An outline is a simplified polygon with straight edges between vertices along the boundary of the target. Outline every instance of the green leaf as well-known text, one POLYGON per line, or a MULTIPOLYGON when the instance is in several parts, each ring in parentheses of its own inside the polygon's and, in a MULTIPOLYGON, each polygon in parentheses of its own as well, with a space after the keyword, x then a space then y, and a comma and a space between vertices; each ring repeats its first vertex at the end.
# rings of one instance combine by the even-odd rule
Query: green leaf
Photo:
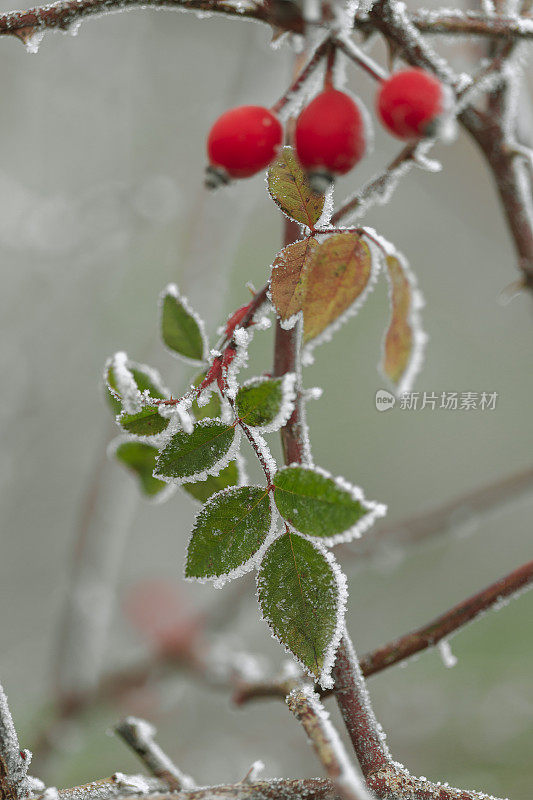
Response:
POLYGON ((189 578, 207 579, 218 578, 221 582, 242 574, 254 565, 250 560, 260 550, 271 528, 272 514, 268 489, 255 486, 246 486, 224 490, 212 496, 197 516, 188 548, 185 576, 189 578))
POLYGON ((277 255, 272 266, 270 282, 270 295, 278 315, 282 321, 287 322, 297 315, 302 309, 302 305, 305 294, 309 263, 318 244, 315 238, 310 237, 291 244, 281 250, 277 255))
POLYGON ((325 687, 332 685, 330 674, 343 624, 346 593, 345 579, 331 554, 295 533, 288 532, 274 541, 267 550, 261 563, 257 580, 259 601, 263 615, 278 640, 289 649, 302 665, 325 687))
POLYGON ((163 341, 169 349, 176 353, 186 360, 198 363, 203 363, 207 359, 208 345, 203 322, 199 316, 191 308, 186 298, 179 293, 178 287, 174 284, 169 284, 163 292, 161 299, 161 333, 163 341))
POLYGON ((146 406, 141 411, 131 414, 124 412, 118 417, 118 421, 121 427, 127 432, 141 436, 150 436, 158 434, 165 430, 168 427, 169 419, 162 418, 158 412, 158 406, 146 406))
MULTIPOLYGON (((192 404, 191 410, 196 420, 219 417, 221 413, 221 400, 216 388, 210 396, 208 403, 204 406, 199 406, 195 399, 192 404)), ((204 379, 206 377, 207 371, 203 371, 197 376, 193 382, 194 387, 197 388, 204 379)))
POLYGON ((123 379, 125 374, 140 393, 147 391, 151 399, 164 399, 168 397, 168 393, 163 385, 160 377, 156 370, 128 359, 124 354, 120 353, 107 361, 105 369, 105 379, 107 387, 106 395, 112 410, 116 417, 122 410, 121 393, 119 375, 122 374, 123 379), (120 356, 120 366, 121 374, 117 371, 116 356, 120 356))
POLYGON ((249 426, 261 428, 265 432, 276 430, 283 426, 292 413, 294 397, 294 375, 289 374, 281 378, 254 378, 246 382, 238 391, 235 402, 237 413, 240 419, 249 426))
POLYGON ((154 469, 156 457, 158 452, 156 448, 151 445, 141 442, 140 441, 122 441, 116 448, 114 452, 116 459, 136 475, 138 479, 142 493, 149 497, 154 497, 164 491, 169 489, 168 485, 164 482, 153 477, 152 473, 154 469))
POLYGON ((287 216, 311 228, 317 223, 323 211, 325 200, 324 196, 315 194, 312 190, 306 175, 299 165, 293 150, 291 146, 286 146, 281 150, 277 159, 273 162, 268 171, 268 190, 273 200, 287 216))
POLYGON ((318 468, 291 466, 280 469, 275 475, 273 481, 275 488, 274 497, 279 513, 298 531, 307 535, 324 539, 324 543, 329 545, 350 540, 360 535, 371 524, 377 516, 384 516, 385 506, 365 500, 361 490, 341 480, 335 480, 318 468))
POLYGON ((314 249, 312 257, 307 267, 306 287, 302 305, 304 320, 304 343, 317 337, 333 324, 341 320, 348 310, 354 311, 365 296, 364 291, 369 285, 372 268, 372 257, 369 247, 357 233, 342 233, 333 235, 314 249))
POLYGON ((239 466, 237 461, 232 461, 215 476, 209 475, 205 480, 192 483, 185 483, 182 488, 195 499, 202 503, 204 503, 215 493, 225 488, 238 485, 240 480, 240 473, 239 466))
POLYGON ((196 424, 192 433, 180 431, 173 435, 165 446, 160 452, 156 464, 156 477, 183 482, 196 482, 203 479, 207 473, 216 475, 224 468, 234 455, 238 446, 238 436, 237 429, 219 420, 204 420, 196 424))
POLYGON ((387 277, 389 281, 390 291, 391 318, 383 343, 382 373, 395 385, 398 394, 408 391, 421 365, 426 336, 422 329, 418 311, 423 304, 423 299, 417 287, 415 278, 403 256, 397 254, 386 256, 387 277))

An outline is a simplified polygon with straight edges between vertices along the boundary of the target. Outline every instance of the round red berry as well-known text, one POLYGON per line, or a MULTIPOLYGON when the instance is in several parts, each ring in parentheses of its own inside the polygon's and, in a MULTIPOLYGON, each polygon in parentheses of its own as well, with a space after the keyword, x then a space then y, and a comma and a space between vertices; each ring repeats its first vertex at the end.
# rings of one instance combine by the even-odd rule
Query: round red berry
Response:
POLYGON ((377 97, 377 112, 383 124, 388 131, 397 137, 404 140, 423 137, 434 132, 434 127, 448 109, 448 94, 438 79, 421 69, 414 68, 395 73, 383 83, 377 97))
POLYGON ((333 175, 343 175, 353 168, 363 157, 366 147, 366 127, 363 112, 350 95, 332 88, 328 88, 316 96, 297 118, 294 141, 296 152, 299 162, 306 171, 329 173, 333 175))
POLYGON ((220 116, 210 131, 207 143, 207 149, 210 165, 215 168, 222 168, 230 178, 247 178, 266 168, 274 159, 281 145, 283 134, 282 127, 276 116, 269 110, 260 106, 242 106, 229 110, 220 116))

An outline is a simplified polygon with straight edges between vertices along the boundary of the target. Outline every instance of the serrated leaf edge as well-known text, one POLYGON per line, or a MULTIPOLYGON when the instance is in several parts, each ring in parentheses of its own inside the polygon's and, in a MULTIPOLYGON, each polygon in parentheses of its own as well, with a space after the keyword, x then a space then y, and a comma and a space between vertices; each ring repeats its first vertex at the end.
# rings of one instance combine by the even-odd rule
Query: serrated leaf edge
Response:
POLYGON ((103 383, 105 390, 110 392, 119 402, 123 402, 123 397, 112 388, 108 381, 108 374, 110 369, 115 365, 118 357, 119 363, 119 368, 125 371, 124 377, 129 385, 125 390, 132 392, 132 397, 130 398, 131 406, 134 410, 127 413, 134 413, 141 408, 143 400, 154 400, 157 398, 152 398, 147 391, 141 393, 137 386, 132 370, 137 370, 146 374, 150 380, 164 397, 168 399, 171 395, 170 391, 164 384, 160 373, 154 368, 146 364, 132 360, 128 356, 126 352, 122 351, 117 351, 114 355, 107 359, 104 366, 103 377, 103 383))
MULTIPOLYGON (((256 581, 256 593, 261 617, 270 629, 271 635, 300 666, 304 673, 308 675, 324 689, 333 688, 334 684, 331 674, 335 661, 336 653, 345 628, 345 617, 348 595, 347 580, 332 552, 315 540, 308 540, 313 547, 323 556, 330 566, 337 586, 336 625, 325 655, 323 667, 318 678, 309 669, 277 635, 263 612, 260 600, 259 580, 261 564, 258 565, 256 581)), ((284 529, 273 539, 272 544, 285 533, 284 529)), ((291 534, 302 538, 307 538, 298 533, 291 534)))
MULTIPOLYGON (((142 442, 139 437, 133 434, 123 434, 116 437, 110 441, 106 449, 106 456, 111 460, 116 459, 116 452, 121 445, 127 443, 132 442, 148 444, 155 447, 154 442, 142 442)), ((173 496, 177 489, 177 485, 167 484, 168 485, 154 496, 149 496, 142 494, 143 500, 149 503, 156 505, 165 502, 173 496)), ((127 465, 123 464, 124 469, 127 469, 127 465)), ((129 470, 133 473, 135 471, 129 470)))
MULTIPOLYGON (((223 587, 227 583, 246 574, 259 566, 267 549, 278 536, 278 526, 280 518, 276 507, 273 501, 272 494, 266 487, 253 484, 244 484, 250 488, 259 488, 268 495, 271 517, 270 527, 263 543, 253 556, 244 563, 228 572, 218 576, 201 577, 201 578, 184 576, 184 579, 189 582, 205 584, 206 583, 212 583, 214 587, 218 589, 223 587)), ((196 515, 195 521, 200 516, 207 505, 213 500, 221 495, 230 493, 244 486, 236 486, 232 487, 228 487, 216 493, 209 498, 196 515)), ((194 530, 194 525, 187 543, 187 551, 193 536, 194 530)))
MULTIPOLYGON (((299 535, 313 543, 319 543, 326 547, 332 547, 338 544, 347 543, 359 538, 373 525, 376 520, 385 516, 387 512, 387 505, 375 501, 367 500, 361 487, 351 483, 341 476, 334 476, 326 470, 315 465, 305 465, 294 463, 282 467, 276 474, 292 468, 296 468, 319 474, 323 477, 330 480, 340 489, 348 493, 354 501, 359 502, 368 512, 351 527, 346 530, 331 537, 318 537, 303 533, 295 528, 293 524, 287 523, 299 535)), ((281 512, 277 510, 281 517, 281 512)), ((273 479, 274 483, 276 475, 273 479)))
MULTIPOLYGON (((411 300, 408 321, 413 333, 413 347, 407 366, 397 386, 384 371, 385 349, 386 339, 392 317, 393 286, 385 263, 383 267, 388 286, 388 293, 390 312, 388 325, 383 335, 381 345, 381 358, 378 364, 378 371, 392 389, 395 395, 399 397, 403 394, 410 391, 424 363, 425 349, 430 336, 423 329, 420 312, 425 305, 425 299, 418 285, 417 277, 411 268, 405 256, 390 242, 371 228, 367 227, 362 230, 368 231, 374 239, 378 240, 389 256, 398 259, 411 289, 411 300)), ((381 252, 381 259, 385 258, 381 252)))
MULTIPOLYGON (((380 258, 374 257, 370 242, 365 239, 365 243, 369 247, 371 258, 370 274, 366 285, 361 293, 343 313, 329 325, 317 336, 305 344, 302 349, 301 362, 303 366, 308 366, 314 363, 314 357, 313 352, 316 347, 330 341, 334 335, 348 320, 356 315, 374 289, 382 266, 382 262, 380 258)), ((340 227, 332 236, 342 234, 344 229, 340 227)))
MULTIPOLYGON (((269 178, 271 169, 274 165, 274 161, 265 172, 265 182, 268 195, 285 218, 299 225, 302 231, 311 230, 308 222, 304 222, 292 216, 286 211, 284 209, 281 203, 275 198, 270 189, 269 178)), ((276 160, 280 158, 285 150, 290 150, 294 156, 297 163, 298 163, 294 148, 291 145, 285 144, 280 149, 276 156, 276 160)), ((326 196, 324 196, 324 205, 320 216, 314 226, 315 229, 324 216, 324 212, 326 205, 326 196)))
POLYGON ((265 376, 254 377, 244 382, 238 389, 242 389, 247 387, 260 385, 265 382, 281 380, 281 398, 280 409, 270 423, 260 426, 251 425, 244 420, 245 424, 249 426, 251 430, 261 433, 269 433, 277 431, 286 424, 293 412, 296 399, 296 379, 297 377, 295 373, 286 373, 280 378, 276 378, 265 376))
POLYGON ((167 296, 171 296, 184 306, 186 311, 195 321, 199 328, 202 341, 203 351, 201 360, 193 359, 183 355, 168 346, 161 335, 161 339, 164 349, 173 356, 186 363, 196 366, 200 366, 205 365, 209 355, 209 344, 204 320, 194 309, 185 295, 179 289, 177 283, 170 283, 160 292, 158 304, 159 310, 160 329, 162 324, 163 310, 164 301, 167 296))
MULTIPOLYGON (((229 488, 240 488, 246 485, 250 485, 247 471, 246 470, 246 460, 241 453, 237 453, 234 459, 236 463, 238 475, 238 483, 233 487, 226 487, 229 488)), ((205 503, 195 498, 188 492, 184 490, 186 495, 195 504, 201 503, 203 506, 205 503)))
MULTIPOLYGON (((167 427, 163 430, 157 433, 149 434, 133 434, 138 439, 136 440, 157 446, 161 446, 167 437, 167 432, 172 421, 160 414, 158 406, 157 414, 163 419, 167 419, 168 423, 167 427)), ((127 429, 122 426, 122 421, 125 416, 130 416, 129 412, 123 410, 114 418, 121 431, 125 433, 130 433, 127 429)), ((147 406, 143 405, 139 411, 133 413, 139 413, 145 409, 145 408, 150 406, 149 402, 147 406)))
MULTIPOLYGON (((154 469, 153 477, 168 483, 174 483, 178 485, 200 481, 205 478, 202 476, 211 475, 216 476, 228 465, 230 461, 235 459, 240 447, 241 431, 237 426, 234 426, 234 438, 230 447, 224 457, 217 462, 211 467, 202 471, 183 478, 174 478, 170 476, 165 476, 158 474, 154 469)), ((194 428, 200 427, 204 427, 213 422, 222 422, 216 419, 206 418, 194 424, 194 428)), ((165 433, 169 432, 167 427, 165 433)), ((175 429, 173 433, 178 432, 175 429)), ((227 425, 228 428, 233 426, 227 425)), ((172 438, 169 435, 168 439, 172 438)))

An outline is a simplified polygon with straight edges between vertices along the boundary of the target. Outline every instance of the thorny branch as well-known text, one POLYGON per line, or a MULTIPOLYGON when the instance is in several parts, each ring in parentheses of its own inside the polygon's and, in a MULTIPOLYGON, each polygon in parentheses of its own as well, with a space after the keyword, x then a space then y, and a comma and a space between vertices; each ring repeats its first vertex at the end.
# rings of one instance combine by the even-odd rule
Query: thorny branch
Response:
MULTIPOLYGON (((267 23, 278 29, 299 33, 303 32, 304 24, 300 9, 295 3, 281 1, 259 4, 232 3, 225 0, 57 0, 57 2, 35 7, 24 11, 13 11, 0 15, 0 35, 16 35, 24 41, 35 32, 46 30, 66 30, 88 17, 120 12, 125 9, 159 7, 181 10, 197 11, 254 20, 267 23)), ((473 11, 443 10, 421 10, 410 13, 409 18, 415 28, 424 33, 447 35, 477 35, 499 39, 511 36, 522 39, 533 39, 533 19, 526 17, 491 16, 473 11)), ((368 15, 360 13, 355 16, 354 27, 363 31, 372 30, 373 24, 368 15)))
POLYGON ((154 776, 162 781, 173 791, 193 788, 194 784, 188 776, 184 775, 160 747, 154 739, 156 731, 152 725, 144 720, 133 717, 128 717, 115 727, 115 731, 132 749, 154 776))
MULTIPOLYGON (((333 693, 339 707, 368 787, 381 798, 400 798, 407 800, 489 800, 487 795, 452 788, 410 776, 405 769, 393 761, 385 742, 385 736, 375 717, 358 660, 346 630, 340 641, 332 674, 334 681, 333 693)), ((287 454, 301 454, 305 438, 303 434, 305 422, 299 418, 300 407, 297 406, 290 421, 281 431, 286 463, 292 463, 287 460, 287 454)), ((281 327, 278 320, 275 344, 275 363, 278 368, 276 374, 280 374, 280 364, 291 365, 291 371, 298 372, 298 340, 280 336, 281 327)), ((290 222, 285 222, 285 246, 289 243, 293 234, 290 222)))
POLYGON ((307 687, 300 687, 294 689, 286 698, 289 708, 301 724, 316 754, 340 796, 345 800, 372 800, 370 795, 363 782, 355 770, 339 737, 317 695, 313 690, 307 687))

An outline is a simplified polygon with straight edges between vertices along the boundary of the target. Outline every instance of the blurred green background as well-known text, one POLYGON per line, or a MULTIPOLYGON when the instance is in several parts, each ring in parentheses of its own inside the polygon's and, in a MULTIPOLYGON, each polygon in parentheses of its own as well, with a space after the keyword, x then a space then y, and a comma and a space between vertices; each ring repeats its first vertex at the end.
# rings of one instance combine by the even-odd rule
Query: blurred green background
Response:
MULTIPOLYGON (((137 11, 84 22, 77 37, 48 33, 37 55, 28 55, 18 40, 1 39, 2 89, 0 193, 0 248, 2 267, 0 365, 4 388, 0 411, 0 488, 2 508, 0 563, 0 674, 26 747, 49 720, 52 682, 59 676, 64 688, 93 681, 100 671, 141 658, 147 647, 120 610, 135 583, 161 577, 175 585, 185 600, 200 608, 221 602, 216 589, 182 583, 184 548, 196 507, 184 494, 159 507, 141 501, 131 478, 105 460, 105 446, 114 432, 100 384, 104 360, 118 348, 161 369, 166 382, 178 393, 190 376, 157 342, 157 297, 165 283, 177 280, 214 331, 228 313, 249 298, 246 281, 261 286, 280 243, 281 223, 260 176, 209 196, 202 189, 205 135, 215 116, 232 104, 274 102, 285 87, 291 60, 290 48, 271 49, 268 30, 257 25, 171 12, 137 11), (76 544, 85 525, 87 562, 85 589, 74 598, 81 619, 96 615, 101 624, 74 630, 68 664, 60 662, 60 630, 76 544), (97 498, 93 517, 86 514, 95 490, 97 498)), ((381 281, 361 312, 316 353, 316 363, 304 371, 305 385, 323 385, 324 396, 308 406, 315 462, 364 486, 367 496, 388 503, 390 521, 416 513, 531 465, 533 375, 531 302, 523 295, 505 307, 497 300, 502 289, 517 277, 514 255, 490 180, 472 143, 462 133, 453 145, 435 148, 445 170, 436 176, 416 169, 403 181, 389 206, 371 210, 365 220, 407 254, 427 301, 422 317, 429 336, 426 361, 415 388, 421 391, 496 391, 499 395, 496 411, 375 411, 374 394, 384 384, 376 368, 388 314, 386 285, 381 281)), ((530 800, 533 730, 533 596, 526 595, 498 613, 486 616, 451 641, 458 665, 446 670, 437 651, 373 678, 369 688, 395 757, 415 773, 518 800, 530 800)), ((320 774, 303 734, 280 702, 232 709, 225 694, 199 687, 180 673, 131 707, 93 708, 66 735, 42 772, 47 781, 63 787, 139 766, 108 729, 122 713, 141 713, 158 723, 163 746, 200 784, 239 780, 256 758, 265 760, 267 777, 320 774)), ((349 628, 361 653, 424 622, 531 557, 532 495, 413 549, 390 548, 371 561, 345 560, 350 580, 349 628)), ((259 618, 252 585, 248 584, 244 602, 223 637, 229 646, 263 655, 275 669, 284 656, 259 618)), ((383 167, 399 146, 378 130, 373 154, 337 187, 338 199, 383 167)), ((475 41, 452 40, 445 49, 458 69, 474 68, 482 53, 475 41)), ((271 363, 272 333, 255 336, 250 373, 263 371, 271 363)), ((351 68, 347 85, 372 108, 374 85, 351 68)), ((531 86, 523 85, 521 104, 529 114, 531 86)), ((372 51, 379 59, 385 55, 378 42, 372 51)))

